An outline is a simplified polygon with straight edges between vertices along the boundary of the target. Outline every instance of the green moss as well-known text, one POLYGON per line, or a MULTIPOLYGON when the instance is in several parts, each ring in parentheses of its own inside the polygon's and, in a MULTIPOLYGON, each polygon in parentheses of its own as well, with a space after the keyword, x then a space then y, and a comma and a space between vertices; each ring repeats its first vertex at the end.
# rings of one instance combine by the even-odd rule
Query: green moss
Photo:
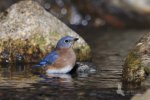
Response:
POLYGON ((143 70, 143 66, 141 64, 140 54, 138 52, 134 51, 133 51, 129 53, 126 59, 123 71, 123 78, 125 81, 132 82, 136 82, 134 83, 139 82, 140 82, 144 79, 143 75, 144 77, 143 73, 140 72, 143 70))
POLYGON ((58 33, 53 31, 54 32, 50 32, 51 37, 52 36, 58 37, 62 36, 58 33))
POLYGON ((27 40, 23 40, 19 39, 15 40, 10 39, 2 42, 1 41, 0 48, 0 62, 6 62, 6 60, 10 62, 8 63, 24 62, 22 63, 38 62, 44 54, 43 53, 38 45, 34 45, 30 42, 27 40), (19 56, 20 57, 22 57, 21 61, 20 59, 19 56))
POLYGON ((80 61, 90 61, 91 59, 91 50, 89 46, 87 45, 85 46, 81 46, 80 48, 76 48, 75 51, 77 56, 77 60, 80 61))
MULTIPOLYGON (((51 36, 53 37, 44 36, 40 36, 42 35, 37 33, 35 34, 33 34, 31 38, 24 40, 26 39, 4 39, 0 39, 0 62, 4 62, 9 61, 10 63, 14 63, 18 62, 19 59, 17 57, 18 55, 22 57, 23 58, 21 62, 28 63, 36 63, 40 60, 55 47, 57 41, 61 35, 57 33, 53 32, 49 34, 56 34, 51 36), (57 34, 59 36, 56 36, 57 34)), ((91 51, 90 47, 86 44, 84 44, 84 45, 76 47, 75 51, 77 55, 77 60, 80 61, 87 61, 91 60, 91 51)))
POLYGON ((139 66, 141 63, 140 57, 139 57, 138 53, 134 52, 130 52, 127 57, 126 62, 125 60, 125 65, 133 69, 136 69, 137 64, 139 66))
POLYGON ((44 51, 42 52, 45 52, 45 46, 46 42, 45 38, 41 35, 37 33, 34 35, 33 35, 31 39, 33 45, 34 44, 38 44, 40 49, 44 51))

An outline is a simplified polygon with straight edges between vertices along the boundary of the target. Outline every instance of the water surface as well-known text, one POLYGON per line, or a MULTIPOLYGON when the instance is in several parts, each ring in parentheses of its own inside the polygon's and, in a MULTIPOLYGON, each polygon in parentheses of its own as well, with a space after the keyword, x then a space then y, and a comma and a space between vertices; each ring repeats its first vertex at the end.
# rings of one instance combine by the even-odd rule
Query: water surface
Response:
POLYGON ((121 83, 122 67, 124 60, 127 54, 132 47, 139 39, 143 34, 148 32, 148 30, 141 30, 143 31, 135 30, 117 30, 111 29, 100 31, 100 29, 86 28, 80 27, 82 28, 72 28, 76 31, 88 42, 92 49, 93 55, 93 62, 96 66, 96 73, 90 74, 80 74, 76 75, 76 74, 72 75, 66 74, 56 76, 58 77, 53 77, 53 75, 46 76, 42 75, 33 75, 29 70, 32 65, 20 65, 12 66, 6 65, 0 66, 0 98, 4 100, 30 100, 28 99, 37 100, 78 100, 76 99, 85 100, 129 100, 134 94, 143 92, 145 89, 150 87, 149 84, 150 80, 148 78, 142 85, 142 86, 137 89, 128 90, 124 90, 120 92, 121 83))

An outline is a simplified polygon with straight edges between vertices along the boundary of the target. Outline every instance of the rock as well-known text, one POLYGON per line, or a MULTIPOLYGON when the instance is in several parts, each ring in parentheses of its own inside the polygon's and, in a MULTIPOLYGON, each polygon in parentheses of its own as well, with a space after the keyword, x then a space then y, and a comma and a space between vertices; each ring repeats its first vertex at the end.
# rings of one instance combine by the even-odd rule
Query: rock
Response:
POLYGON ((90 48, 87 43, 83 40, 83 38, 69 28, 55 17, 49 13, 36 2, 35 2, 31 0, 25 0, 20 2, 13 5, 4 12, 0 14, 0 62, 7 62, 14 63, 23 59, 24 64, 25 63, 34 63, 39 61, 40 60, 49 52, 54 48, 58 40, 62 37, 68 35, 76 37, 79 37, 79 41, 75 44, 74 48, 76 52, 78 61, 83 61, 92 59, 91 58, 91 52, 90 48))
POLYGON ((77 72, 78 73, 95 73, 96 71, 96 66, 95 68, 94 64, 87 62, 77 62, 77 67, 78 65, 77 72))
POLYGON ((131 100, 149 100, 150 98, 150 90, 148 90, 143 94, 137 94, 134 96, 133 96, 131 100))
POLYGON ((145 35, 144 35, 136 45, 133 49, 128 55, 125 61, 124 67, 123 70, 123 80, 127 81, 128 82, 140 82, 144 80, 145 76, 145 74, 149 74, 150 72, 150 48, 149 50, 150 46, 150 33, 149 33, 145 35))
POLYGON ((89 62, 77 62, 76 65, 70 73, 73 75, 75 74, 76 75, 79 77, 88 77, 88 76, 96 73, 96 67, 93 63, 89 62))
MULTIPOLYGON (((45 7, 45 10, 49 12, 56 17, 61 20, 66 24, 71 24, 75 25, 73 24, 77 25, 81 23, 82 21, 81 22, 82 17, 79 15, 78 15, 78 11, 77 10, 75 6, 74 8, 74 4, 70 1, 72 0, 33 0, 39 3, 44 9, 45 7), (77 15, 79 17, 77 21, 77 17, 76 19, 77 15)), ((5 10, 7 8, 13 4, 17 2, 21 1, 23 0, 0 0, 0 12, 5 10)))

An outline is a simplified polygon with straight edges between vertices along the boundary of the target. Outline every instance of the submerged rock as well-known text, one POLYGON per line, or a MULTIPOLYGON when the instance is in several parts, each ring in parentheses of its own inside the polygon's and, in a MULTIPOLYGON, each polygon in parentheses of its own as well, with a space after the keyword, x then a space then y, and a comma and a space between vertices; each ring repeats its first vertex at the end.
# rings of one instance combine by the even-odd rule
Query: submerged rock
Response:
POLYGON ((142 82, 140 81, 144 80, 145 76, 145 74, 150 74, 150 48, 149 50, 150 46, 150 33, 147 34, 141 38, 139 42, 138 42, 134 48, 128 55, 125 61, 124 67, 123 70, 123 80, 129 82, 142 82))
POLYGON ((88 77, 88 76, 96 73, 96 67, 93 63, 89 62, 77 62, 77 63, 76 67, 77 65, 76 75, 79 77, 88 77))
POLYGON ((0 62, 8 62, 12 63, 17 62, 17 61, 22 62, 21 60, 26 63, 30 63, 37 62, 44 56, 54 48, 58 40, 62 37, 68 35, 76 37, 79 37, 79 41, 75 44, 74 48, 76 52, 77 56, 77 59, 80 61, 90 60, 91 56, 91 52, 90 48, 86 42, 76 33, 69 28, 55 17, 49 13, 36 2, 35 2, 31 0, 25 0, 20 2, 13 5, 4 12, 0 14, 0 62))
POLYGON ((76 73, 95 73, 96 71, 96 66, 93 66, 95 65, 89 62, 77 62, 76 66, 78 67, 76 71, 78 72, 76 73))

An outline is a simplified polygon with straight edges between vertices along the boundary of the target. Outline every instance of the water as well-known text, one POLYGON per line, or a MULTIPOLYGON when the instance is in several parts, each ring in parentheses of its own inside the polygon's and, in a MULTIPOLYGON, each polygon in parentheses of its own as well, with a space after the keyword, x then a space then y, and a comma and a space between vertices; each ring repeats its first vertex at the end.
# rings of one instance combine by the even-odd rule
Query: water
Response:
POLYGON ((53 77, 53 75, 50 75, 47 77, 43 75, 33 75, 30 72, 30 67, 33 65, 8 66, 10 65, 0 66, 0 99, 5 100, 30 100, 28 99, 37 100, 78 100, 76 99, 85 100, 129 100, 134 94, 143 92, 145 89, 150 87, 149 84, 150 80, 148 79, 144 82, 142 86, 137 89, 127 90, 121 90, 121 84, 122 66, 125 58, 127 54, 132 47, 136 42, 143 34, 148 32, 148 30, 141 30, 143 31, 135 30, 117 30, 111 29, 100 31, 100 29, 86 28, 81 27, 79 28, 72 28, 76 31, 85 38, 85 39, 91 46, 93 53, 93 62, 96 66, 97 72, 92 74, 80 74, 76 75, 76 74, 71 75, 65 74, 56 76, 58 77, 53 77))

